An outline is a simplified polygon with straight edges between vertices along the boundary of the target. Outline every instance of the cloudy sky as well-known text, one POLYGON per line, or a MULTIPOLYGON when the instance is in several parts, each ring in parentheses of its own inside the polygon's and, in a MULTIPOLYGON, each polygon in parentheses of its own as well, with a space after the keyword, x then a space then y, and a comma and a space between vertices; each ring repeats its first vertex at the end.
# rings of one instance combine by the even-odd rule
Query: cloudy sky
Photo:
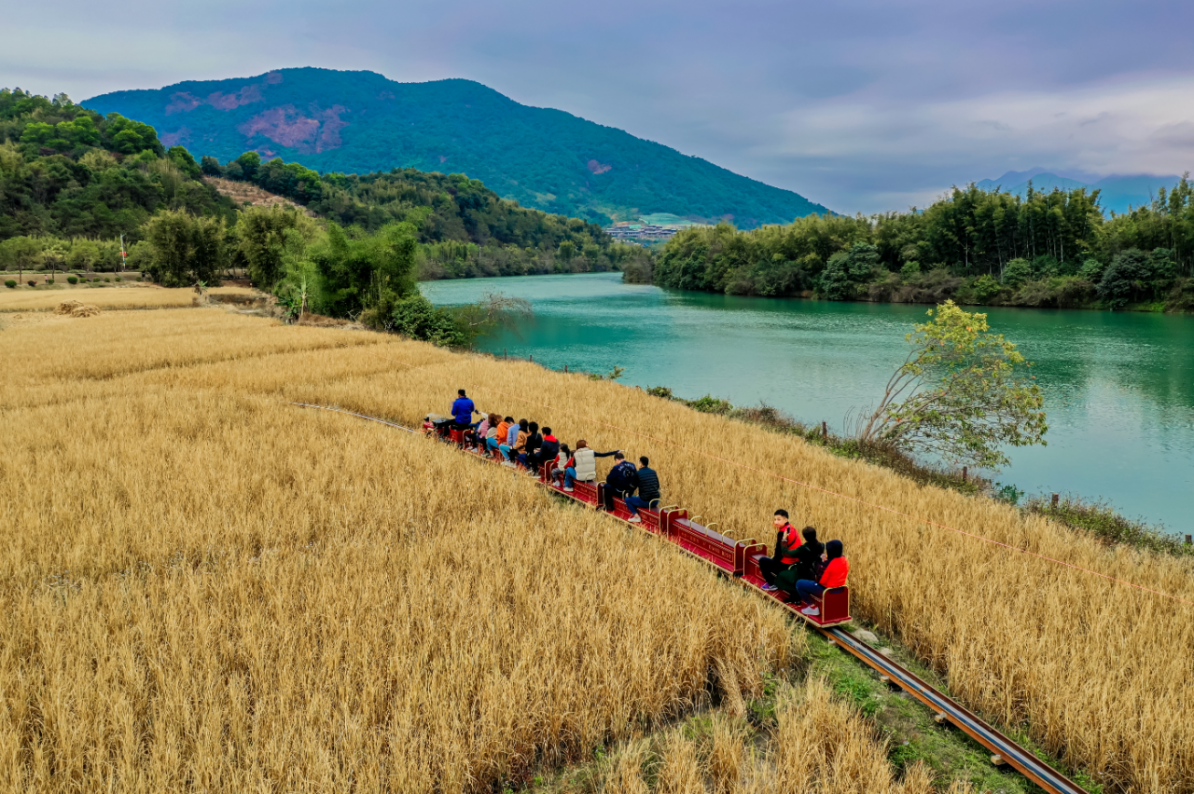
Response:
POLYGON ((438 0, 434 3, 223 0, 174 4, 139 0, 101 4, 83 0, 6 3, 0 57, 0 84, 48 94, 64 91, 77 99, 124 88, 156 88, 183 80, 247 76, 290 65, 372 70, 404 82, 462 76, 482 82, 525 104, 554 107, 669 145, 749 176, 798 192, 837 211, 882 211, 923 204, 950 186, 1039 165, 1071 176, 1194 171, 1194 4, 1187 0, 1044 0, 979 3, 966 0, 858 0, 850 2, 631 2, 616 0, 590 5, 539 0, 438 0))

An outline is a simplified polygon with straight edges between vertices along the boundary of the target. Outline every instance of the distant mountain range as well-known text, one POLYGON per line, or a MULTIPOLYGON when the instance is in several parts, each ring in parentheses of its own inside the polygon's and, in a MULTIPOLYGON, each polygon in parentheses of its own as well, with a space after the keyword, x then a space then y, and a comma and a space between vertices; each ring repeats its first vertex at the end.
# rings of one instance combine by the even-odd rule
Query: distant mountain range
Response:
POLYGON ((522 105, 479 83, 458 79, 402 84, 372 72, 301 68, 279 70, 255 77, 215 81, 188 81, 157 90, 118 91, 87 99, 83 104, 104 114, 113 111, 154 126, 166 146, 183 145, 197 158, 207 154, 226 162, 250 149, 318 170, 363 173, 405 167, 449 173, 462 172, 522 205, 604 223, 664 212, 703 222, 727 217, 743 229, 791 220, 827 209, 791 191, 770 186, 670 148, 560 111, 522 105))
POLYGON ((1004 192, 1024 196, 1030 179, 1035 190, 1048 192, 1056 188, 1067 191, 1079 188, 1100 189, 1100 206, 1106 211, 1125 213, 1131 208, 1150 204, 1160 188, 1170 189, 1180 180, 1179 176, 1163 176, 1145 175, 1123 176, 1115 175, 1086 181, 1064 177, 1041 168, 1034 168, 1027 171, 1009 171, 996 180, 985 179, 975 183, 978 188, 990 191, 1000 186, 1004 192))

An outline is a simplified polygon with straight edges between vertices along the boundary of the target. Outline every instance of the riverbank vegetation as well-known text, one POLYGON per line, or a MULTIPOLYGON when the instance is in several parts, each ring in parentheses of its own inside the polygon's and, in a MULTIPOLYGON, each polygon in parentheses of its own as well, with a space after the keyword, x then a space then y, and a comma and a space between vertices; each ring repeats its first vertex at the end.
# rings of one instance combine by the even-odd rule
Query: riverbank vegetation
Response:
POLYGON ((742 233, 727 224, 683 230, 665 244, 655 263, 633 263, 626 270, 626 280, 672 288, 774 297, 804 295, 826 299, 935 304, 948 299, 964 304, 1073 308, 1096 307, 1182 311, 1194 309, 1194 185, 1184 179, 1170 191, 1162 190, 1152 204, 1106 219, 1098 206, 1098 191, 1029 191, 1025 197, 975 188, 958 189, 924 209, 870 216, 807 216, 787 226, 770 226, 742 233))

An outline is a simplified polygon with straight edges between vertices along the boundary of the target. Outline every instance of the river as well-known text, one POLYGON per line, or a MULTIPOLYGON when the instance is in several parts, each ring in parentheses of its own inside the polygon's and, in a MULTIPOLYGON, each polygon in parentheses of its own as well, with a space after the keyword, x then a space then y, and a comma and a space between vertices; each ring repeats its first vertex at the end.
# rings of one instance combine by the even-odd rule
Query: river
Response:
MULTIPOLYGON (((506 332, 480 340, 481 350, 528 356, 548 367, 607 372, 617 365, 625 369, 621 384, 671 387, 676 395, 693 399, 708 394, 745 406, 767 403, 806 423, 828 422, 832 430, 843 431, 849 411, 874 403, 909 349, 904 335, 925 318, 926 306, 747 298, 623 284, 619 273, 424 282, 420 289, 437 305, 472 303, 490 291, 530 299, 535 317, 518 335, 506 332)), ((1151 314, 987 308, 991 328, 1015 343, 1031 362, 1043 391, 1049 424, 1048 446, 1010 449, 1011 464, 992 477, 1032 494, 1057 492, 1107 501, 1128 516, 1162 524, 1171 533, 1194 533, 1194 317, 1151 314)))

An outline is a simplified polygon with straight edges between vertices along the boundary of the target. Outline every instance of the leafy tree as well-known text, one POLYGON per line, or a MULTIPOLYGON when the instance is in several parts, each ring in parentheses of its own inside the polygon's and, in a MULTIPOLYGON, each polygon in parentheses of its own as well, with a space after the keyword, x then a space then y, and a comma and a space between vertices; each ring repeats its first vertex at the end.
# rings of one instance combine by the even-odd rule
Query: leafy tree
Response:
POLYGON ((879 266, 880 258, 876 246, 864 243, 856 243, 847 251, 838 253, 831 257, 821 277, 821 292, 828 300, 852 300, 855 296, 857 287, 871 279, 875 274, 879 266))
POLYGON ((865 443, 888 444, 902 451, 934 454, 951 461, 993 469, 1009 462, 1001 447, 1043 444, 1047 427, 1041 392, 1025 370, 1030 366, 1012 343, 990 332, 986 314, 968 313, 949 301, 928 312, 931 321, 917 325, 908 338, 914 348, 891 377, 877 408, 861 425, 857 436, 865 443))
POLYGON ((329 223, 326 246, 314 255, 325 287, 326 301, 330 313, 335 316, 354 316, 372 327, 384 328, 390 320, 397 302, 416 292, 416 275, 415 270, 417 247, 413 228, 408 224, 393 224, 385 227, 375 234, 362 239, 351 239, 338 224, 329 223))
POLYGON ((1104 273, 1098 287, 1098 297, 1113 309, 1122 309, 1127 303, 1138 299, 1151 288, 1152 274, 1151 262, 1148 255, 1137 249, 1130 249, 1116 256, 1104 273))
POLYGON ((1029 261, 1023 258, 1016 258, 1009 261, 1005 267, 1002 274, 1002 281, 1005 285, 1014 289, 1019 287, 1025 282, 1032 278, 1033 274, 1033 266, 1029 261))
POLYGON ((157 214, 146 226, 146 236, 153 249, 153 262, 148 271, 151 277, 165 286, 174 287, 216 283, 223 264, 223 246, 225 227, 223 220, 206 217, 195 217, 184 211, 167 211, 157 214))
POLYGON ((299 222, 297 211, 289 207, 276 206, 268 208, 252 207, 242 212, 237 225, 240 251, 247 263, 249 275, 253 283, 262 289, 271 290, 282 275, 282 266, 286 240, 285 232, 296 228, 299 222))
POLYGON ((457 321, 447 310, 435 307, 429 300, 419 293, 415 293, 397 301, 392 312, 392 331, 408 337, 447 347, 463 347, 468 345, 471 340, 457 321))

